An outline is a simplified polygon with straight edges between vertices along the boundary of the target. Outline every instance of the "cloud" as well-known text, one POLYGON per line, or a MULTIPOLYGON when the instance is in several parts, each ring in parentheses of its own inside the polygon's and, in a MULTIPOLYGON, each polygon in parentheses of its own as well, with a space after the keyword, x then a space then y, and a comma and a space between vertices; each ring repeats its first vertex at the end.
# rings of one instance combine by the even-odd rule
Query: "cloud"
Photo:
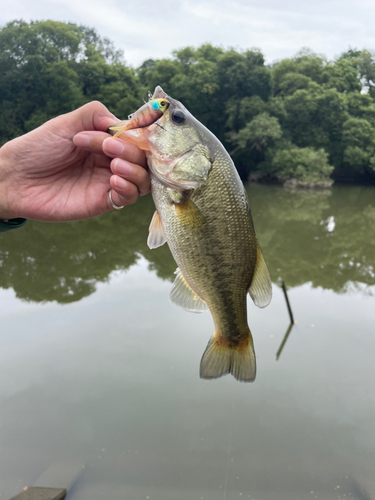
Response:
POLYGON ((318 0, 311 2, 296 0, 285 0, 281 3, 277 0, 239 0, 229 3, 224 0, 207 0, 203 3, 197 0, 169 0, 130 2, 91 0, 20 0, 15 4, 10 4, 0 14, 0 24, 19 18, 19 12, 23 12, 23 18, 28 21, 32 19, 50 19, 73 22, 95 27, 101 35, 112 39, 117 47, 124 50, 127 61, 136 67, 147 58, 169 57, 172 50, 189 45, 197 46, 207 42, 225 47, 247 48, 259 47, 268 61, 292 56, 304 45, 331 58, 351 47, 375 49, 372 21, 375 16, 375 3, 371 0, 318 0))

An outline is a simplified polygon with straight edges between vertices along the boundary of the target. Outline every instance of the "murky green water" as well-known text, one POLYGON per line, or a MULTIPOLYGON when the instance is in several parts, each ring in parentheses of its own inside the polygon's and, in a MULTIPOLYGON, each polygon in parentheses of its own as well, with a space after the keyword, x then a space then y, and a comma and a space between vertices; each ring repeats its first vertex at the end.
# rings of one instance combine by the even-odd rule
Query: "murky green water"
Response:
POLYGON ((260 311, 249 301, 249 322, 254 338, 259 369, 255 384, 240 384, 229 376, 216 381, 201 381, 198 374, 200 358, 214 329, 210 314, 194 315, 173 306, 167 301, 175 266, 166 246, 152 251, 146 247, 147 230, 154 209, 150 197, 143 198, 136 206, 89 221, 56 225, 29 222, 24 228, 0 236, 0 496, 6 500, 26 486, 70 486, 68 500, 130 499, 135 500, 244 500, 367 499, 375 497, 375 188, 335 187, 329 192, 289 192, 279 187, 251 185, 248 190, 257 232, 273 283, 274 296, 270 307, 260 311), (289 321, 279 280, 285 280, 297 322, 276 361, 289 321))

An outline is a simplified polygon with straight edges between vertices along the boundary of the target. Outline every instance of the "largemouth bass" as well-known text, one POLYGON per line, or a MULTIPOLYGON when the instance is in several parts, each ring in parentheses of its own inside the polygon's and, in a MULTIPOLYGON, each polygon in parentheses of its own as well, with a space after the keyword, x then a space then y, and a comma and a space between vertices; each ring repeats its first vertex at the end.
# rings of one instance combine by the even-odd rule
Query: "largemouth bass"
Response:
POLYGON ((163 108, 161 117, 154 123, 144 128, 133 128, 125 124, 127 131, 121 136, 146 151, 152 184, 152 194, 156 208, 149 230, 148 244, 150 248, 155 248, 167 242, 178 267, 170 296, 171 302, 190 311, 199 312, 209 309, 213 317, 215 329, 201 360, 200 369, 200 378, 211 379, 230 373, 239 381, 252 382, 256 375, 256 362, 251 332, 248 326, 246 298, 248 291, 256 306, 263 307, 268 306, 272 295, 270 278, 256 236, 246 193, 232 160, 220 141, 205 127, 178 101, 167 95, 161 88, 157 87, 150 101, 152 107, 154 102, 169 103, 163 108))

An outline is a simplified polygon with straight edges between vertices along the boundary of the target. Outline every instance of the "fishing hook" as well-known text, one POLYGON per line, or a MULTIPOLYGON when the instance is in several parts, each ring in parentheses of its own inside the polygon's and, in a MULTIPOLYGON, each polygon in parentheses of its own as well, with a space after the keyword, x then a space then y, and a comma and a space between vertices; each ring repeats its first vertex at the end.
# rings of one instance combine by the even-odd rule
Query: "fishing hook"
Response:
POLYGON ((158 127, 159 127, 163 129, 165 131, 167 130, 159 124, 157 120, 155 123, 158 127))

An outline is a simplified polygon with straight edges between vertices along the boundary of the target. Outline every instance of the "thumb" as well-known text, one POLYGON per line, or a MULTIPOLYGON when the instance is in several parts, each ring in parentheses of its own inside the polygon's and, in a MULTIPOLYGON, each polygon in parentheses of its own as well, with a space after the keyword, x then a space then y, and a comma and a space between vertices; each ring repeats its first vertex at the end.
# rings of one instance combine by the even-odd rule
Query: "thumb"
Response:
POLYGON ((105 105, 98 101, 93 101, 89 103, 84 105, 71 113, 74 114, 74 119, 81 123, 81 130, 86 130, 88 131, 93 130, 106 132, 109 127, 116 123, 121 121, 107 109, 105 105))

